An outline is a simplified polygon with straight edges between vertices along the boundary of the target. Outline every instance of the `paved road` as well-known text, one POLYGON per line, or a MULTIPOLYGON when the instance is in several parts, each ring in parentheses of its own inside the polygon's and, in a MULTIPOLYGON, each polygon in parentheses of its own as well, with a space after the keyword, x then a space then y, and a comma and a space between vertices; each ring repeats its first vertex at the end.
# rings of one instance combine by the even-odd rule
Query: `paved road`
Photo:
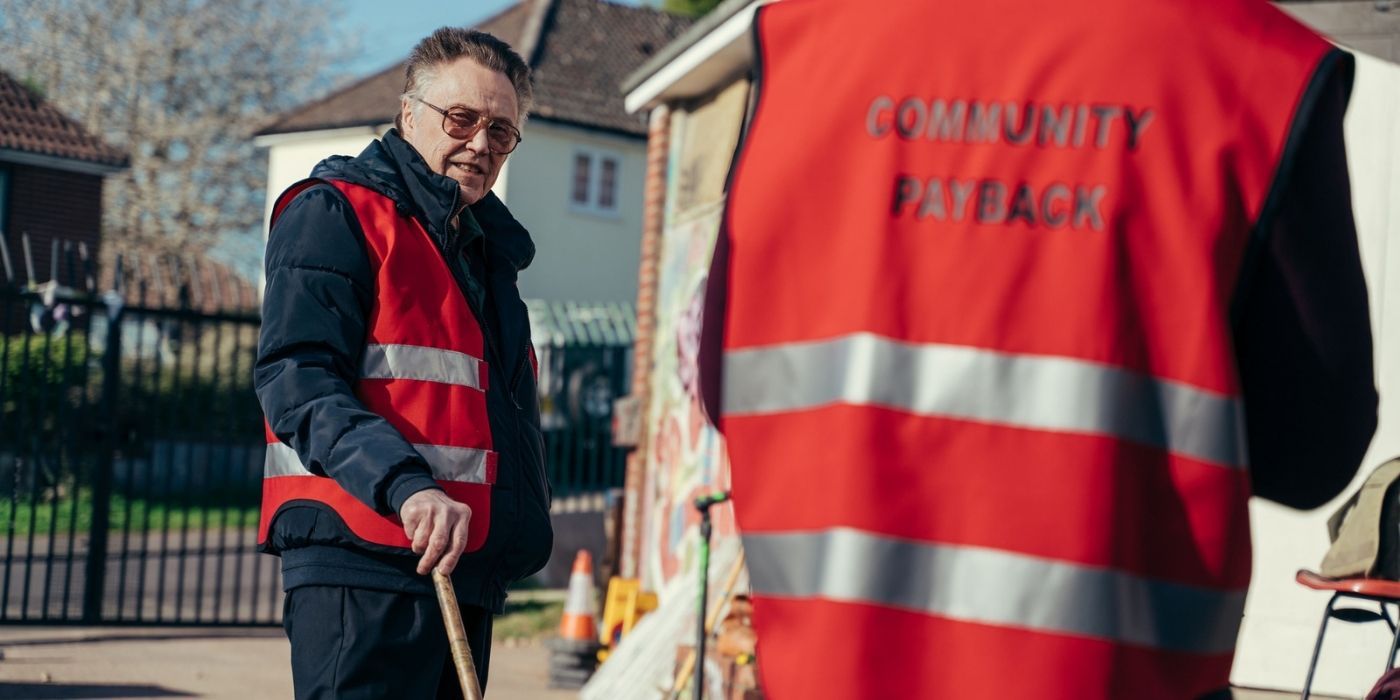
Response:
MULTIPOLYGON (((17 699, 38 698, 209 698, 215 700, 245 700, 249 698, 290 698, 291 690, 287 642, 278 629, 183 628, 73 628, 0 626, 0 697, 17 699)), ((547 688, 548 649, 541 645, 508 647, 498 643, 492 650, 492 669, 488 697, 494 700, 562 700, 577 694, 547 688)))
MULTIPOLYGON (((207 698, 213 700, 237 700, 292 697, 287 643, 278 628, 101 628, 0 626, 0 698, 19 700, 58 698, 207 698)), ((509 647, 499 642, 493 648, 489 700, 563 700, 576 697, 575 693, 547 688, 548 649, 541 645, 509 647)), ((1298 695, 1283 692, 1235 689, 1235 700, 1285 700, 1298 695)), ((1316 696, 1320 700, 1342 700, 1316 696)))

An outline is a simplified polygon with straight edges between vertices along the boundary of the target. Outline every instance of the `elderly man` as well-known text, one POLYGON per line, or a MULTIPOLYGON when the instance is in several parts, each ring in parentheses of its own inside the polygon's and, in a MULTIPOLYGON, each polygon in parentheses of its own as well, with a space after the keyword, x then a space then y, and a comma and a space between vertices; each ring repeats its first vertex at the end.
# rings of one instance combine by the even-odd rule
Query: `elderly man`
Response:
POLYGON ((293 676, 297 698, 460 697, 429 575, 433 568, 452 575, 482 686, 487 679, 492 614, 501 612, 508 585, 538 570, 549 557, 552 535, 527 313, 516 288, 517 276, 535 254, 529 234, 490 190, 507 158, 516 147, 531 98, 528 66, 506 43, 482 32, 444 27, 419 43, 410 56, 397 126, 354 158, 339 156, 324 161, 277 200, 266 257, 267 284, 255 384, 267 421, 268 446, 260 534, 261 549, 281 556, 286 594, 284 622, 292 648, 293 676))

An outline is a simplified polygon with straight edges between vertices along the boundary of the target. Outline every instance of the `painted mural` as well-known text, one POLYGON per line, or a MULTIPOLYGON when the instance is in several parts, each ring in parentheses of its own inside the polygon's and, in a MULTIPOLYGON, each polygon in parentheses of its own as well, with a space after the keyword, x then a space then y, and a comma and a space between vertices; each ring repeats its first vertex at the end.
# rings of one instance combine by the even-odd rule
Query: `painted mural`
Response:
MULTIPOLYGON (((645 588, 662 592, 676 576, 694 575, 699 547, 699 515, 692 504, 696 496, 729 487, 727 458, 720 435, 707 423, 698 398, 697 356, 706 277, 723 210, 725 180, 742 125, 749 90, 746 81, 733 84, 689 111, 678 111, 673 118, 668 171, 667 213, 658 269, 657 310, 649 412, 645 419, 647 480, 644 492, 640 572, 645 588)), ((718 546, 735 534, 731 506, 721 504, 712 511, 715 521, 713 543, 718 546)), ((710 573, 716 580, 725 574, 716 565, 710 573)))
MULTIPOLYGON (((659 277, 657 327, 647 461, 648 486, 643 530, 642 567, 644 587, 660 591, 674 576, 691 570, 698 545, 699 514, 691 504, 698 495, 728 487, 728 465, 721 438, 703 416, 698 397, 696 364, 704 283, 722 206, 715 205, 701 215, 669 230, 663 245, 663 268, 659 277)), ((731 508, 721 504, 711 514, 717 517, 716 538, 732 533, 731 508)))

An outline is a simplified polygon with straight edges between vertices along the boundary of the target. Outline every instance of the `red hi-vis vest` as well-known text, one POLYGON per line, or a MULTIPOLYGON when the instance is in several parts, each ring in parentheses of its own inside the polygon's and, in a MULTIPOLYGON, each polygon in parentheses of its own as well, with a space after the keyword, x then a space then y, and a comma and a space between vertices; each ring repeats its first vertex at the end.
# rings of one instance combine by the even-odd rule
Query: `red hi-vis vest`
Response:
POLYGON ((1249 241, 1328 43, 1263 2, 1236 0, 881 2, 787 0, 758 10, 759 99, 732 181, 724 225, 727 239, 721 419, 731 459, 734 500, 751 576, 763 683, 772 698, 899 698, 1184 699, 1226 687, 1251 567, 1247 504, 1250 488, 1228 311, 1249 241))
MULTIPOLYGON (((391 199, 364 187, 340 181, 305 180, 281 195, 274 208, 274 220, 298 193, 316 184, 329 183, 345 195, 364 231, 370 263, 377 287, 355 394, 369 410, 382 416, 409 441, 429 465, 435 479, 450 497, 471 507, 472 517, 466 552, 480 550, 489 531, 491 494, 498 466, 487 415, 486 394, 488 375, 482 331, 437 247, 419 222, 398 210, 391 199)), ((407 549, 411 545, 397 516, 382 516, 338 486, 332 478, 308 470, 294 450, 265 428, 268 444, 264 476, 259 541, 266 542, 272 520, 281 508, 299 501, 317 502, 333 509, 356 536, 373 545, 407 549)))

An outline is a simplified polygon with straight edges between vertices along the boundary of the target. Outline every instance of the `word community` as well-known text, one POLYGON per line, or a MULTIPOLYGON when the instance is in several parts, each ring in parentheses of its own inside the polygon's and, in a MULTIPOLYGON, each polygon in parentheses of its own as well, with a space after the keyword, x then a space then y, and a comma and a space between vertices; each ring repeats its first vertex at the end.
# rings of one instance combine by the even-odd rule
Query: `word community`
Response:
POLYGON ((1004 143, 1008 145, 1073 148, 1109 148, 1121 143, 1130 151, 1137 149, 1154 116, 1153 109, 1101 104, 1037 104, 1033 102, 926 99, 911 97, 897 101, 885 94, 872 99, 867 111, 865 127, 869 136, 879 139, 893 136, 903 140, 924 140, 949 143, 1004 143))

